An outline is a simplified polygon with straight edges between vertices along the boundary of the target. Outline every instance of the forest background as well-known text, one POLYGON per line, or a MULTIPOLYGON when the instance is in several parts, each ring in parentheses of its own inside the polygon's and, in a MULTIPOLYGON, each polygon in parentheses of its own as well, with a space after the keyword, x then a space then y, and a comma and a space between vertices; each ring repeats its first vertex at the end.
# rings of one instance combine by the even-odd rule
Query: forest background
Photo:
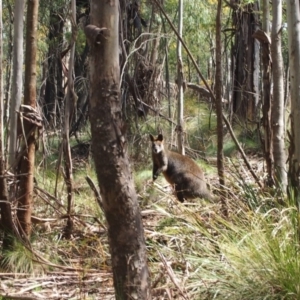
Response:
POLYGON ((2 0, 1 5, 1 64, 0 91, 1 108, 0 137, 1 281, 0 294, 3 299, 173 299, 299 299, 299 240, 300 82, 300 10, 298 1, 206 1, 145 1, 57 0, 50 3, 44 1, 2 0), (203 169, 215 198, 213 202, 198 199, 182 204, 177 202, 163 177, 153 184, 149 134, 164 133, 169 147, 195 159, 203 169))

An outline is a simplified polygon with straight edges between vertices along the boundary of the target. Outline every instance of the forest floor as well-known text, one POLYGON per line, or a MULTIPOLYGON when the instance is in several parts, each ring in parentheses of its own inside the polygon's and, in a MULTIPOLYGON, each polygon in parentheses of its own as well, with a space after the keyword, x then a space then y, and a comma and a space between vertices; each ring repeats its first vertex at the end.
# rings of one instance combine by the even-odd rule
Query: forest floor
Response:
MULTIPOLYGON (((18 299, 22 300, 37 299, 97 299, 110 300, 114 299, 114 293, 109 251, 107 243, 107 233, 104 217, 99 217, 99 212, 93 214, 93 209, 86 211, 83 204, 74 215, 74 230, 70 241, 62 238, 66 221, 62 210, 56 209, 56 214, 48 208, 41 209, 33 220, 34 226, 32 241, 32 248, 25 253, 10 257, 10 263, 15 266, 14 271, 9 273, 3 269, 0 275, 0 299, 18 299)), ((139 196, 147 246, 154 240, 162 244, 172 243, 172 235, 160 235, 157 225, 162 223, 168 212, 179 214, 182 206, 190 207, 196 211, 201 211, 203 203, 199 202, 180 204, 171 193, 163 179, 153 184, 149 178, 144 183, 144 191, 139 191, 139 196), (153 187, 158 191, 158 195, 153 202, 144 200, 148 195, 148 190, 153 187), (156 208, 159 206, 164 208, 163 210, 156 208)), ((161 300, 166 299, 197 299, 185 292, 185 283, 188 279, 188 266, 172 259, 172 254, 167 257, 150 247, 149 250, 151 258, 149 265, 152 276, 153 294, 153 299, 161 300), (174 270, 181 270, 182 276, 178 277, 174 270)), ((43 202, 52 207, 61 207, 60 200, 51 195, 45 190, 37 186, 35 192, 39 203, 43 202)), ((257 174, 263 173, 263 159, 253 156, 251 164, 257 174)), ((246 181, 252 182, 253 178, 240 160, 239 169, 245 176, 246 181)), ((208 175, 208 180, 212 186, 217 186, 217 172, 208 175)), ((220 212, 220 203, 215 203, 215 213, 220 212)), ((229 175, 232 170, 227 168, 225 173, 229 175)), ((82 179, 85 185, 89 188, 87 183, 82 179)))

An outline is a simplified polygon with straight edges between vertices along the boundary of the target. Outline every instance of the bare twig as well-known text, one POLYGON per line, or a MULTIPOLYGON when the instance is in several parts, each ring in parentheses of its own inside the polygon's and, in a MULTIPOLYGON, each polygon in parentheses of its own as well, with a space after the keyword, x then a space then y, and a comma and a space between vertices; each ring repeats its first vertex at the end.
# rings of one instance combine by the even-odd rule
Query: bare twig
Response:
POLYGON ((170 267, 165 258, 159 251, 158 253, 171 280, 178 289, 179 292, 183 298, 184 299, 188 300, 189 298, 190 297, 186 296, 183 290, 179 285, 175 277, 175 275, 172 268, 170 267))
POLYGON ((99 206, 103 212, 104 212, 103 204, 102 199, 102 198, 99 191, 96 186, 92 180, 89 176, 86 176, 85 178, 93 192, 94 192, 97 202, 99 205, 99 206))

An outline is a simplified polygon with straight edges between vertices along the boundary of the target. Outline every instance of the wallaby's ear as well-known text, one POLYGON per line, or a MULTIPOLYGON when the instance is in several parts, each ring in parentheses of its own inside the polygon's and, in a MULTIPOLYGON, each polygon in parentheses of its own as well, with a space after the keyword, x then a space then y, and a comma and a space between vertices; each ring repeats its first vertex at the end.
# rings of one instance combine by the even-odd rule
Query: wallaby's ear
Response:
POLYGON ((157 140, 162 142, 163 140, 163 135, 161 134, 159 134, 157 140))
POLYGON ((149 134, 149 135, 151 142, 154 142, 154 138, 152 134, 149 134))

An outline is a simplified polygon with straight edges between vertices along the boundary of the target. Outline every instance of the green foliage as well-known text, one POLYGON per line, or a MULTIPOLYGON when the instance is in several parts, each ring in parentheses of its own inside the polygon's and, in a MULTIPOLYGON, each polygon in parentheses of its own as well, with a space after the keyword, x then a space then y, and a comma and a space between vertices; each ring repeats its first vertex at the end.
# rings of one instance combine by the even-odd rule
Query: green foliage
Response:
MULTIPOLYGON (((191 1, 184 1, 183 7, 184 11, 183 16, 183 38, 189 49, 196 59, 202 73, 203 74, 207 74, 207 67, 212 58, 215 38, 215 31, 216 1, 203 1, 193 0, 191 1)), ((164 8, 173 23, 176 29, 177 28, 178 16, 178 1, 166 1, 164 8)), ((173 41, 168 38, 169 46, 168 48, 169 52, 169 56, 172 73, 176 73, 175 67, 177 62, 176 53, 176 42, 177 38, 175 37, 173 41)), ((183 58, 184 74, 187 78, 188 71, 190 71, 191 81, 198 83, 198 76, 194 70, 194 68, 188 69, 188 59, 186 53, 183 53, 183 58)), ((224 25, 230 18, 230 9, 224 6, 223 13, 223 19, 224 25)), ((173 34, 167 25, 167 34, 173 34)))
POLYGON ((158 231, 165 230, 169 227, 170 228, 173 230, 173 235, 174 233, 174 229, 177 224, 177 219, 171 216, 169 217, 167 217, 161 220, 157 226, 157 228, 156 228, 158 231))
POLYGON ((22 244, 22 243, 15 240, 14 243, 13 250, 2 253, 1 264, 1 268, 6 271, 18 273, 32 273, 34 270, 35 272, 39 269, 37 265, 37 264, 34 263, 34 255, 31 250, 22 244))
POLYGON ((79 28, 77 33, 76 48, 77 53, 82 54, 85 48, 86 44, 86 37, 84 32, 83 29, 79 28))
POLYGON ((152 166, 148 165, 145 168, 145 170, 142 170, 134 173, 134 178, 136 190, 138 193, 143 192, 144 192, 145 186, 145 182, 148 180, 152 179, 152 166))
POLYGON ((152 164, 150 164, 143 167, 145 169, 135 170, 134 174, 134 178, 135 188, 137 193, 139 197, 139 201, 141 208, 144 208, 155 203, 160 200, 165 195, 165 191, 163 190, 163 186, 168 186, 168 184, 161 175, 157 181, 153 184, 152 177, 152 164), (162 187, 160 188, 156 187, 158 183, 162 187))
MULTIPOLYGON (((220 233, 220 242, 217 243, 224 258, 224 262, 221 270, 216 266, 224 281, 220 287, 218 283, 212 288, 212 292, 217 299, 282 299, 287 297, 298 299, 300 295, 299 285, 296 279, 299 275, 300 270, 299 265, 300 261, 298 256, 299 246, 296 230, 292 225, 296 216, 295 210, 292 208, 280 210, 270 210, 264 216, 257 213, 253 214, 245 212, 240 215, 230 223, 225 223, 227 228, 220 233)), ((217 263, 213 259, 212 263, 217 263)))

